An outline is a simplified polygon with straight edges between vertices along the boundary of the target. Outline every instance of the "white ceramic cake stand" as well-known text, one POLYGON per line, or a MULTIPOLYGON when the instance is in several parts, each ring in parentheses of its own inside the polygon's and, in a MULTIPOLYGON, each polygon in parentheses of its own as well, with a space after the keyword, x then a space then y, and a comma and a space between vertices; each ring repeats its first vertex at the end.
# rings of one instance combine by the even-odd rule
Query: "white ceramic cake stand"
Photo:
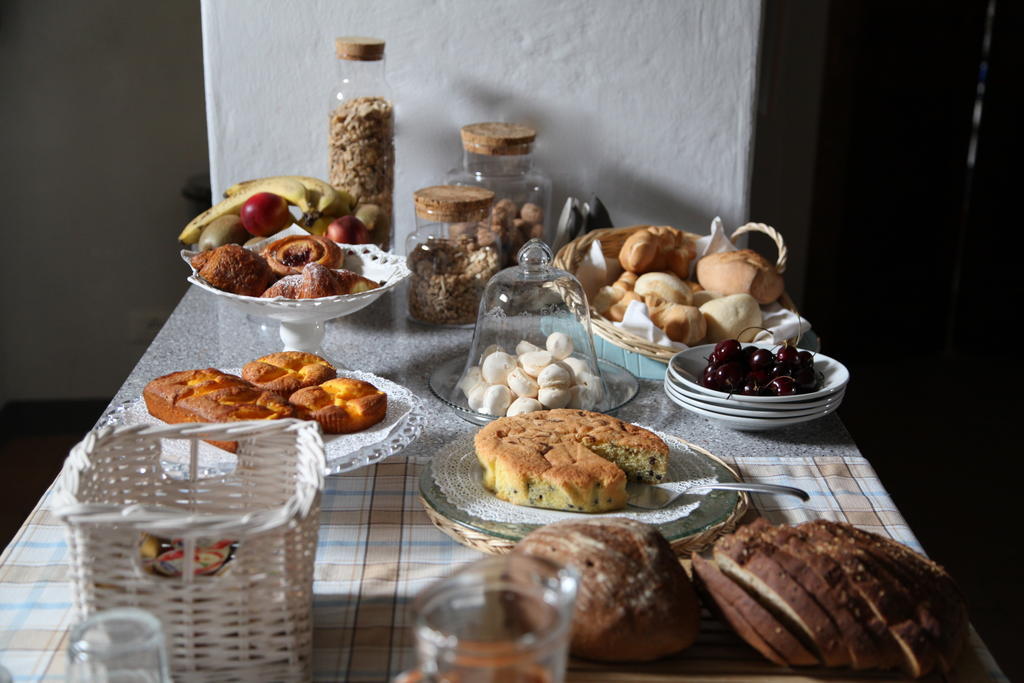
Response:
MULTIPOLYGON (((200 277, 194 268, 188 281, 227 302, 249 315, 272 319, 280 323, 279 333, 284 349, 321 354, 326 321, 355 313, 370 304, 410 275, 405 258, 383 251, 374 245, 340 245, 346 254, 343 267, 380 283, 380 287, 360 293, 311 299, 262 298, 238 295, 217 289, 200 277)), ((191 267, 190 258, 197 253, 183 250, 181 256, 191 267)), ((276 238, 286 234, 282 232, 276 238)))

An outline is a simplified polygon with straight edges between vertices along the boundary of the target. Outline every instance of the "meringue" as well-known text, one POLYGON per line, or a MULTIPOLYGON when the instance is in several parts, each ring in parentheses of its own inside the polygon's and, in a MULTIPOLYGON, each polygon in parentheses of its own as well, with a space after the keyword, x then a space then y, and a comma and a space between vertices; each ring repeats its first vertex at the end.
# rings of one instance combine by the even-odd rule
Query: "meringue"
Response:
POLYGON ((566 334, 561 332, 554 332, 547 337, 546 344, 546 348, 552 356, 554 360, 561 360, 568 357, 574 350, 572 339, 566 334))
POLYGON ((484 358, 481 368, 481 372, 483 380, 492 385, 498 385, 505 384, 507 376, 512 370, 516 368, 516 360, 513 356, 501 351, 495 351, 484 358))
POLYGON ((517 367, 508 374, 506 380, 509 387, 516 396, 523 397, 536 398, 540 385, 521 368, 517 367))
POLYGON ((512 401, 512 397, 510 389, 503 385, 491 385, 484 390, 482 398, 482 405, 479 411, 489 415, 504 416, 508 408, 512 401))
POLYGON ((516 354, 519 355, 530 352, 539 351, 543 349, 530 342, 525 340, 521 340, 516 346, 516 354))
POLYGON ((477 366, 470 367, 459 381, 457 387, 468 397, 474 388, 479 384, 483 383, 481 369, 477 366))
POLYGON ((542 388, 553 388, 555 387, 568 388, 573 384, 571 371, 565 366, 560 363, 552 363, 543 369, 537 377, 537 384, 542 388))
POLYGON ((546 351, 536 351, 532 352, 528 352, 519 356, 519 364, 526 373, 532 377, 537 377, 542 370, 553 362, 553 358, 550 352, 546 351))
POLYGON ((520 397, 511 403, 506 412, 506 416, 512 416, 544 409, 544 407, 540 402, 533 398, 525 397, 520 397))
POLYGON ((551 409, 564 408, 569 402, 571 395, 568 389, 561 387, 553 387, 551 388, 541 388, 538 393, 538 401, 546 408, 551 409))

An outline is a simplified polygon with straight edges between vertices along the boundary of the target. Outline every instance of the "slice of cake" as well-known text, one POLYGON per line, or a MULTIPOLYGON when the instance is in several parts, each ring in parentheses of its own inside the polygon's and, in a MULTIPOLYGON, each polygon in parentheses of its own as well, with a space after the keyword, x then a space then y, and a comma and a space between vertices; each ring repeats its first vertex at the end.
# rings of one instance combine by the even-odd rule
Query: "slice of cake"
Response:
POLYGON ((669 447, 650 431, 603 414, 580 410, 557 409, 501 418, 484 427, 475 438, 476 454, 484 470, 484 485, 500 499, 523 505, 581 512, 600 512, 624 508, 627 497, 625 487, 627 479, 651 484, 665 479, 669 447))

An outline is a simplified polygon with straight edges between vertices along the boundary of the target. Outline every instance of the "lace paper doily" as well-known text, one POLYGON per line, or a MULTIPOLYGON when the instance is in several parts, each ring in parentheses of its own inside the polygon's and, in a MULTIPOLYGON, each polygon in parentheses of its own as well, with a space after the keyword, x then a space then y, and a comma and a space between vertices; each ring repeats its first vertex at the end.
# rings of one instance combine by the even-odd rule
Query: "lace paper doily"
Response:
MULTIPOLYGON (((483 470, 476 457, 472 434, 450 444, 435 456, 432 466, 434 480, 451 505, 475 517, 501 523, 542 525, 565 519, 610 516, 626 517, 651 524, 661 524, 686 517, 699 507, 706 491, 680 497, 667 507, 656 510, 642 510, 631 508, 605 513, 577 513, 521 506, 498 499, 483 486, 483 470)), ((669 446, 668 480, 658 485, 664 488, 685 489, 719 481, 708 461, 677 438, 655 431, 669 446)))
MULTIPOLYGON (((420 401, 408 388, 367 372, 339 370, 337 377, 347 377, 369 382, 387 394, 388 403, 385 418, 380 422, 363 431, 350 434, 324 435, 325 450, 328 469, 349 455, 387 439, 395 427, 406 418, 420 401)), ((144 400, 140 397, 125 404, 105 417, 103 423, 109 425, 127 425, 142 424, 163 425, 164 423, 148 413, 144 400)), ((234 470, 236 462, 236 455, 201 441, 198 453, 201 473, 205 475, 224 474, 234 470)), ((190 443, 184 440, 163 439, 161 461, 171 469, 188 468, 190 443)), ((237 368, 223 371, 231 374, 240 375, 241 370, 237 368)))

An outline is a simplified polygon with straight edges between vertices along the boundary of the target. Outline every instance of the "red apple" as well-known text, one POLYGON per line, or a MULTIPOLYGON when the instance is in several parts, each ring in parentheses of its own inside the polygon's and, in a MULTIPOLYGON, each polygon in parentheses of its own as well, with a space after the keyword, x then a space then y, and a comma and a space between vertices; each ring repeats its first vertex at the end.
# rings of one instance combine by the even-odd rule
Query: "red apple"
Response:
POLYGON ((370 239, 369 232, 365 224, 358 218, 352 215, 346 215, 335 220, 327 227, 326 236, 330 239, 335 242, 347 244, 364 244, 369 243, 370 239))
POLYGON ((266 237, 274 234, 291 224, 293 218, 289 210, 287 200, 277 195, 266 192, 255 193, 241 207, 240 216, 242 224, 248 232, 255 236, 266 237))

